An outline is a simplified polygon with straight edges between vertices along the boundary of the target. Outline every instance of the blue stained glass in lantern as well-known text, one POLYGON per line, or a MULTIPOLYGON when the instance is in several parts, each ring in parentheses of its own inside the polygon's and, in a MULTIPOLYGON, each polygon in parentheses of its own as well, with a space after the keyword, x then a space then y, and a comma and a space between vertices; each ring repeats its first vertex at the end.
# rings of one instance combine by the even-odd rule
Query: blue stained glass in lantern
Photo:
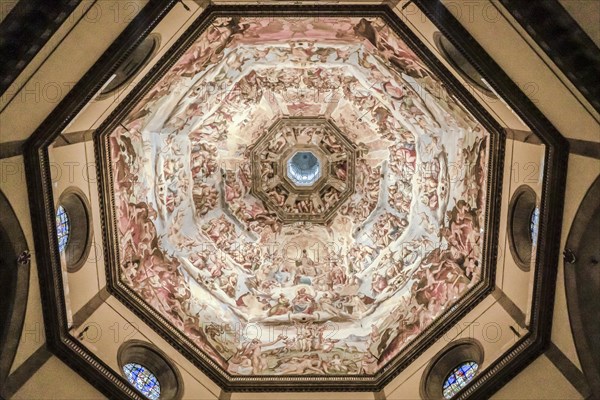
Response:
POLYGON ((321 177, 321 168, 320 163, 316 156, 311 151, 302 151, 297 153, 287 161, 287 177, 298 186, 309 186, 315 183, 321 177))
POLYGON ((470 361, 462 364, 453 369, 452 371, 445 380, 442 388, 444 399, 451 399, 455 395, 471 381, 476 374, 478 368, 478 364, 472 361, 470 361))
POLYGON ((70 223, 68 215, 66 211, 63 206, 59 205, 56 214, 56 225, 59 251, 64 252, 66 248, 67 244, 69 240, 70 228, 70 223))
POLYGON ((136 363, 128 363, 122 368, 129 382, 148 399, 155 400, 159 399, 160 395, 160 384, 156 377, 145 367, 136 363))

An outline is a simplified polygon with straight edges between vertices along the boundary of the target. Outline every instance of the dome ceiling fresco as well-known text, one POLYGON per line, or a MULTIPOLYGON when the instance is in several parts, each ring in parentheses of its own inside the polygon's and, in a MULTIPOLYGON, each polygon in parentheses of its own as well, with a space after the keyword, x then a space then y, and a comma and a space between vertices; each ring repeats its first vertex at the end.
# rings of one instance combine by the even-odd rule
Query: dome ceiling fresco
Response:
POLYGON ((481 280, 490 135, 458 101, 394 31, 379 18, 343 17, 305 18, 220 18, 215 19, 136 105, 108 137, 120 281, 199 348, 209 362, 229 377, 248 376, 316 375, 344 377, 377 375, 410 343, 481 280))

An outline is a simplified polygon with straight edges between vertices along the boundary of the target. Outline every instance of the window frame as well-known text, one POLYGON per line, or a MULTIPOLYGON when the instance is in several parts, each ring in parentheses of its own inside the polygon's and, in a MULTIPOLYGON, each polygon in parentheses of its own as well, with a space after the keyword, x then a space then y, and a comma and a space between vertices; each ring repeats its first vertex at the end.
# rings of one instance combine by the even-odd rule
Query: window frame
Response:
MULTIPOLYGON (((420 386, 420 394, 423 399, 434 400, 447 400, 443 393, 443 386, 447 379, 454 370, 463 364, 469 362, 475 362, 477 365, 477 372, 471 381, 461 389, 461 391, 470 384, 483 369, 482 367, 484 360, 484 349, 480 342, 475 339, 469 338, 454 340, 433 356, 423 373, 420 386)), ((457 398, 460 391, 451 398, 457 398)))
MULTIPOLYGON (((125 342, 120 346, 117 355, 117 361, 120 373, 128 383, 130 382, 124 370, 125 365, 132 363, 139 364, 153 374, 159 383, 160 387, 160 394, 159 399, 180 400, 184 392, 184 386, 182 377, 174 362, 162 351, 158 347, 151 343, 139 340, 132 339, 125 342)), ((130 383, 131 387, 136 387, 130 383)), ((144 394, 143 396, 148 399, 144 394)))

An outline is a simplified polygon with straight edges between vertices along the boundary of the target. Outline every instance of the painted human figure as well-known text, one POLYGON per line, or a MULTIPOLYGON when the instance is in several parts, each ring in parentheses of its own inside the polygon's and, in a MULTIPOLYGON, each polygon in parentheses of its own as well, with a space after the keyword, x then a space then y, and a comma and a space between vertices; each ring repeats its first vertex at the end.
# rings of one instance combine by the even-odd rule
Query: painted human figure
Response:
POLYGON ((283 315, 287 313, 290 309, 290 302, 288 298, 286 297, 284 293, 280 293, 276 304, 269 310, 268 315, 271 316, 283 315))
POLYGON ((333 355, 332 359, 328 361, 329 366, 329 370, 333 372, 348 372, 348 368, 341 362, 343 361, 340 356, 340 355, 336 353, 336 354, 333 355))
POLYGON ((263 343, 258 339, 256 338, 244 344, 241 350, 237 352, 243 357, 247 357, 250 361, 252 368, 252 373, 255 375, 259 374, 267 368, 267 362, 266 358, 262 354, 262 348, 266 347, 271 346, 284 339, 284 335, 279 335, 274 341, 267 343, 263 343))
POLYGON ((465 274, 470 281, 467 285, 468 289, 472 287, 480 280, 481 276, 481 267, 478 260, 473 257, 469 257, 467 263, 465 274))
POLYGON ((314 297, 307 293, 305 288, 300 288, 297 292, 296 297, 292 301, 292 308, 295 313, 301 313, 312 314, 315 310, 316 303, 314 297))
POLYGON ((311 285, 313 280, 318 274, 317 267, 316 269, 315 263, 307 254, 307 250, 302 250, 302 254, 301 258, 296 261, 296 275, 294 281, 295 284, 307 284, 311 285))
POLYGON ((374 374, 377 370, 377 366, 378 360, 374 355, 369 352, 365 353, 360 362, 359 374, 364 374, 369 375, 374 374))

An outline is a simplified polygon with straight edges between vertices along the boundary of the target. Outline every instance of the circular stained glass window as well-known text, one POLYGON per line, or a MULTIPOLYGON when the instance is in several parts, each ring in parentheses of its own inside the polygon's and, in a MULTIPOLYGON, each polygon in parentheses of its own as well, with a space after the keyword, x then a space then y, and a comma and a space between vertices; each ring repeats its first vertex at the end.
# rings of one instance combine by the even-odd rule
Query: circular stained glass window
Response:
POLYGON ((539 209, 540 208, 536 207, 531 214, 530 221, 530 235, 532 243, 534 246, 538 243, 537 242, 539 223, 539 209))
POLYGON ((321 177, 321 167, 318 159, 311 151, 299 151, 287 161, 287 172, 288 178, 298 186, 309 186, 315 183, 321 177))
POLYGON ((470 361, 461 364, 455 368, 451 372, 444 381, 442 389, 444 398, 446 399, 450 399, 454 396, 470 382, 476 374, 479 365, 475 361, 470 361))
POLYGON ((63 206, 59 205, 56 214, 56 225, 59 251, 64 252, 68 243, 69 239, 70 229, 70 224, 69 217, 66 211, 63 206))
POLYGON ((153 400, 159 399, 160 395, 160 386, 159 382, 153 373, 149 371, 146 367, 136 363, 127 363, 123 368, 124 373, 130 383, 147 398, 153 400))

